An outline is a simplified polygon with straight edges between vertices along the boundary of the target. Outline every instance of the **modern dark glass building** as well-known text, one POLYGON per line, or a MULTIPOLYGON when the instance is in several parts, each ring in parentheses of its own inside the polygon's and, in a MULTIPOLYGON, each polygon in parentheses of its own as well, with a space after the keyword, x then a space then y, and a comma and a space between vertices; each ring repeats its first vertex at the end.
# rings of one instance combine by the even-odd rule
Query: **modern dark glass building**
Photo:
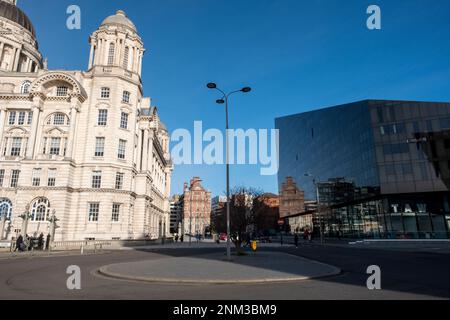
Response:
POLYGON ((280 130, 280 157, 279 186, 289 177, 293 177, 298 186, 305 191, 305 199, 315 200, 318 192, 321 211, 320 220, 326 235, 337 235, 350 237, 381 238, 450 238, 450 103, 367 100, 275 119, 276 128, 280 130))

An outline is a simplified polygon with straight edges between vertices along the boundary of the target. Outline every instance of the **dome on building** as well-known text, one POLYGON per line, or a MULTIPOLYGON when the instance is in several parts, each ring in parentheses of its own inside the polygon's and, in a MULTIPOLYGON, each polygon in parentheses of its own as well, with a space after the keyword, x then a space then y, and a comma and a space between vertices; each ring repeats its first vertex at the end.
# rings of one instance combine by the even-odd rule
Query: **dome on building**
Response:
POLYGON ((27 30, 32 33, 33 36, 35 36, 35 30, 32 24, 30 19, 28 18, 24 12, 15 5, 8 2, 2 1, 0 1, 0 16, 20 25, 21 26, 27 30))
POLYGON ((126 15, 124 11, 120 10, 118 10, 115 15, 112 15, 106 18, 101 25, 101 26, 110 25, 119 25, 124 26, 134 31, 135 32, 137 32, 136 26, 134 24, 126 15))

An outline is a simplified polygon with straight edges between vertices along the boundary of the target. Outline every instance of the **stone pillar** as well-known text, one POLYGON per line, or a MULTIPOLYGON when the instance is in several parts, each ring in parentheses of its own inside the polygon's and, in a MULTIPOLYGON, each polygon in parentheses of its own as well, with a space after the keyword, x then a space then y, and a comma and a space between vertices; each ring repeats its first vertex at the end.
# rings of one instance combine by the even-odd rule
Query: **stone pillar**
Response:
POLYGON ((38 132, 37 132, 40 114, 40 107, 38 103, 40 102, 36 101, 33 107, 33 117, 30 134, 29 145, 28 145, 26 157, 30 159, 34 158, 35 152, 36 147, 35 147, 37 138, 38 132))
POLYGON ((94 53, 94 49, 95 45, 92 42, 93 42, 91 39, 91 44, 90 55, 89 61, 88 70, 92 68, 93 64, 94 53))
POLYGON ((148 159, 151 154, 148 147, 149 145, 149 129, 145 129, 144 132, 144 139, 143 151, 142 162, 143 160, 142 170, 146 172, 148 171, 148 159))
POLYGON ((21 49, 17 48, 15 50, 14 62, 13 65, 13 70, 11 70, 15 72, 19 71, 18 69, 20 57, 21 49))
POLYGON ((155 138, 154 135, 154 131, 152 130, 150 130, 149 139, 149 143, 147 153, 148 153, 147 166, 147 170, 149 170, 150 169, 153 162, 153 142, 155 138))
MULTIPOLYGON (((5 107, 0 106, 0 147, 2 147, 3 141, 3 135, 5 126, 6 114, 7 112, 5 107)), ((3 150, 0 150, 0 152, 3 152, 3 150)))
POLYGON ((6 223, 6 213, 0 217, 0 240, 4 240, 5 239, 4 234, 6 223))
POLYGON ((67 157, 72 159, 73 157, 73 152, 75 140, 77 118, 78 112, 78 107, 77 103, 72 103, 71 107, 70 118, 70 126, 69 137, 66 156, 67 157))
POLYGON ((143 56, 142 52, 139 52, 138 59, 138 71, 137 69, 139 76, 141 76, 142 72, 142 61, 143 56))
POLYGON ((2 59, 3 59, 3 55, 4 43, 2 42, 0 42, 0 68, 3 62, 2 59))
POLYGON ((142 171, 142 155, 143 157, 142 148, 142 131, 144 131, 140 128, 138 128, 138 137, 136 162, 137 168, 138 171, 142 171))

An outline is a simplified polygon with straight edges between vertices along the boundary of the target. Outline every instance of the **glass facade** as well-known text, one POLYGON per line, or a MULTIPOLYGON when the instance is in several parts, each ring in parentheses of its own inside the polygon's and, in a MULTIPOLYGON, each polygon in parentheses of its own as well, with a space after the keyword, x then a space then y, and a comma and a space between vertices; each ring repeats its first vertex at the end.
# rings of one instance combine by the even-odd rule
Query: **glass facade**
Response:
POLYGON ((368 100, 276 119, 276 128, 280 130, 280 157, 279 186, 290 176, 305 193, 306 200, 315 200, 319 195, 319 209, 313 218, 316 233, 321 224, 326 235, 360 238, 450 238, 450 222, 449 189, 450 183, 450 103, 368 100))

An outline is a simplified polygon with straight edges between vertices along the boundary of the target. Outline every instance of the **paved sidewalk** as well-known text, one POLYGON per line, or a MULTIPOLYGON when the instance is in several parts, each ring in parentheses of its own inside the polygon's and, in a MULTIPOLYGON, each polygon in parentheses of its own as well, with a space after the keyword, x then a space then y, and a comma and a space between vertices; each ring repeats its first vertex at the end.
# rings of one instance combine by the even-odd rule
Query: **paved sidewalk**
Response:
POLYGON ((340 274, 341 270, 333 266, 280 252, 257 252, 242 256, 232 256, 232 262, 226 261, 224 253, 218 253, 184 257, 165 257, 161 259, 108 265, 99 269, 100 274, 115 278, 148 282, 162 282, 196 284, 262 283, 273 282, 297 281, 329 276, 340 274))

